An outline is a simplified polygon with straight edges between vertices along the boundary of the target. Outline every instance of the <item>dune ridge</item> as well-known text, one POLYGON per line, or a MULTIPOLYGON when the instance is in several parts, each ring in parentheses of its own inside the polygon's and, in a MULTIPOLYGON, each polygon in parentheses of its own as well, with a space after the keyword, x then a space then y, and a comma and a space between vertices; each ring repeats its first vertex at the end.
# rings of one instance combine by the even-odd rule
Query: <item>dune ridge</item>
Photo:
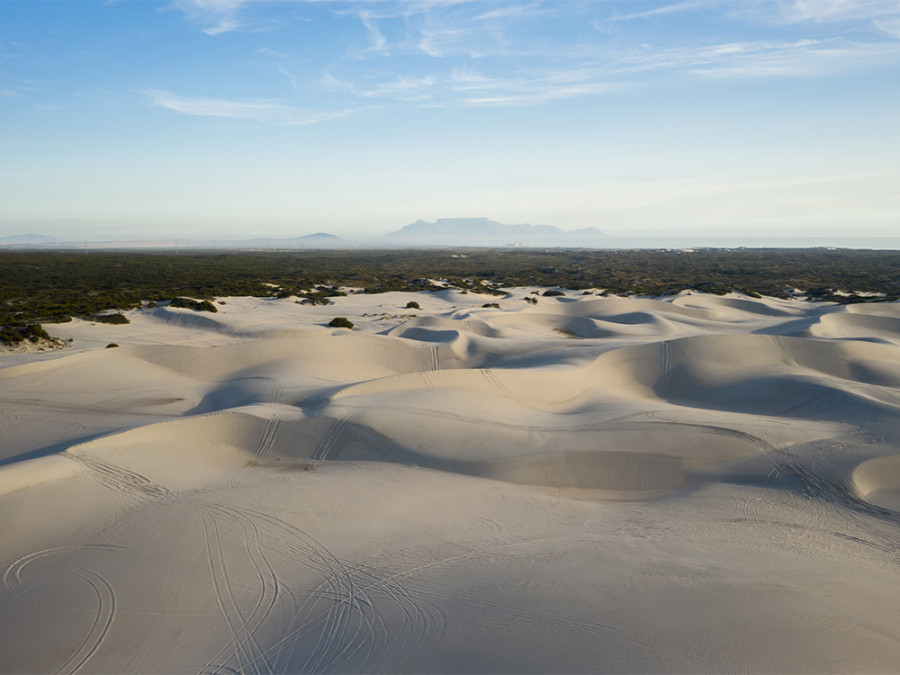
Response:
POLYGON ((900 632, 896 624, 900 524, 900 307, 895 303, 849 305, 691 293, 655 298, 539 295, 542 289, 521 288, 497 298, 452 290, 417 294, 349 295, 328 306, 300 306, 291 299, 224 298, 214 316, 168 307, 130 311, 128 326, 74 321, 57 330, 73 346, 57 353, 4 355, 0 361, 0 516, 7 525, 0 563, 0 672, 824 672, 886 672, 900 664, 900 632), (351 319, 353 331, 327 326, 335 315, 351 319))

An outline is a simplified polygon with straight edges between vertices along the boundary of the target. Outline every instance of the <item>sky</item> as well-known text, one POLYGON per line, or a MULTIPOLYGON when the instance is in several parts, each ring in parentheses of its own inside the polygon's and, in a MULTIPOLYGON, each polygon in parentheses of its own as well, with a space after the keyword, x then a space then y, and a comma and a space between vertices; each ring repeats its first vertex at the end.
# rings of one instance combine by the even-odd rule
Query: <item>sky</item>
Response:
POLYGON ((228 238, 297 236, 323 231, 343 236, 378 236, 420 219, 485 217, 508 223, 552 224, 564 229, 596 227, 613 236, 885 237, 900 232, 900 2, 890 0, 0 0, 0 236, 30 233, 87 241, 167 237, 228 238))

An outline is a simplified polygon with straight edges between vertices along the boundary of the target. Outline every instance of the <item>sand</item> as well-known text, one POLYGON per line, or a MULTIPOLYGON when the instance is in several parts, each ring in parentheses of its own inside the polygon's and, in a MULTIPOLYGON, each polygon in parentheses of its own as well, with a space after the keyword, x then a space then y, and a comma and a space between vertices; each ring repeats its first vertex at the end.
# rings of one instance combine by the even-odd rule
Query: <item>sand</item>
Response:
POLYGON ((549 298, 523 287, 498 298, 450 290, 417 294, 349 295, 326 307, 301 306, 293 299, 224 298, 217 314, 162 307, 128 312, 128 326, 74 322, 49 328, 71 346, 60 351, 0 354, 0 671, 29 673, 540 672, 897 672, 900 659, 900 306, 893 303, 845 305, 685 293, 656 299, 575 294, 549 298), (350 318, 355 330, 328 328, 335 315, 350 318))

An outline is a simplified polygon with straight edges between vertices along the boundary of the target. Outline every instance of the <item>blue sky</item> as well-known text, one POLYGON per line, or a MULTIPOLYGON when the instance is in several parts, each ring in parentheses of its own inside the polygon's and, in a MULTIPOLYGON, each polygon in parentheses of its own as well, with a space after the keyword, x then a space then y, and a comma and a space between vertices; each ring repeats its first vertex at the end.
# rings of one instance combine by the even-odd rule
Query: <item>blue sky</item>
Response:
POLYGON ((37 232, 72 240, 153 237, 282 237, 325 231, 347 236, 385 234, 419 218, 482 216, 506 222, 548 223, 567 229, 594 226, 614 235, 893 236, 900 227, 900 6, 896 0, 314 0, 0 1, 0 235, 37 232))

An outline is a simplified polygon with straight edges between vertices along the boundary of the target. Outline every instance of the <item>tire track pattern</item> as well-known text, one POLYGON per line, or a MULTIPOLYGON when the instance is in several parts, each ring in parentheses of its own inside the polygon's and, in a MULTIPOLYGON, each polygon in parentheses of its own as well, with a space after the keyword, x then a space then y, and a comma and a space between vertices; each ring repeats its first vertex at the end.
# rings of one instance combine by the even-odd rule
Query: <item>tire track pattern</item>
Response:
POLYGON ((66 660, 54 672, 58 674, 64 673, 71 675, 78 672, 99 650, 111 627, 116 611, 116 596, 112 586, 103 576, 86 567, 70 562, 54 565, 51 569, 64 572, 78 579, 91 589, 93 602, 65 600, 44 596, 29 588, 22 574, 30 566, 63 554, 79 551, 122 551, 123 547, 107 545, 94 546, 53 548, 32 553, 13 562, 3 573, 3 586, 15 597, 23 602, 56 608, 91 609, 95 612, 89 629, 79 645, 66 660))
POLYGON ((437 344, 431 347, 431 370, 436 371, 440 370, 440 358, 437 344))
POLYGON ((274 442, 281 421, 276 417, 272 417, 269 421, 258 444, 251 461, 248 465, 240 469, 233 474, 231 478, 231 487, 242 487, 243 483, 242 479, 251 465, 260 463, 268 453, 274 442))
POLYGON ((522 403, 531 407, 528 403, 517 398, 509 388, 498 378, 496 374, 489 369, 481 369, 480 372, 485 379, 501 396, 518 403, 522 403))
POLYGON ((228 630, 229 639, 214 657, 200 669, 199 673, 230 672, 345 672, 349 669, 371 672, 395 672, 411 661, 442 634, 445 621, 442 613, 394 579, 367 567, 343 562, 318 540, 288 522, 266 513, 215 505, 197 506, 206 534, 210 568, 216 597, 228 630), (322 581, 310 589, 295 589, 282 582, 275 570, 288 566, 314 572, 322 581), (278 639, 266 645, 258 635, 273 614, 278 615, 278 639), (222 547, 224 537, 243 541, 244 561, 226 554, 222 547), (245 570, 248 564, 256 578, 249 593, 245 574, 238 585, 232 569, 240 562, 245 570))
POLYGON ((315 461, 322 461, 328 458, 338 438, 341 434, 347 422, 346 418, 339 418, 333 424, 323 436, 319 443, 312 454, 311 459, 315 461))
POLYGON ((81 454, 67 454, 70 458, 86 467, 100 483, 120 493, 159 499, 171 496, 171 491, 140 474, 81 454))

